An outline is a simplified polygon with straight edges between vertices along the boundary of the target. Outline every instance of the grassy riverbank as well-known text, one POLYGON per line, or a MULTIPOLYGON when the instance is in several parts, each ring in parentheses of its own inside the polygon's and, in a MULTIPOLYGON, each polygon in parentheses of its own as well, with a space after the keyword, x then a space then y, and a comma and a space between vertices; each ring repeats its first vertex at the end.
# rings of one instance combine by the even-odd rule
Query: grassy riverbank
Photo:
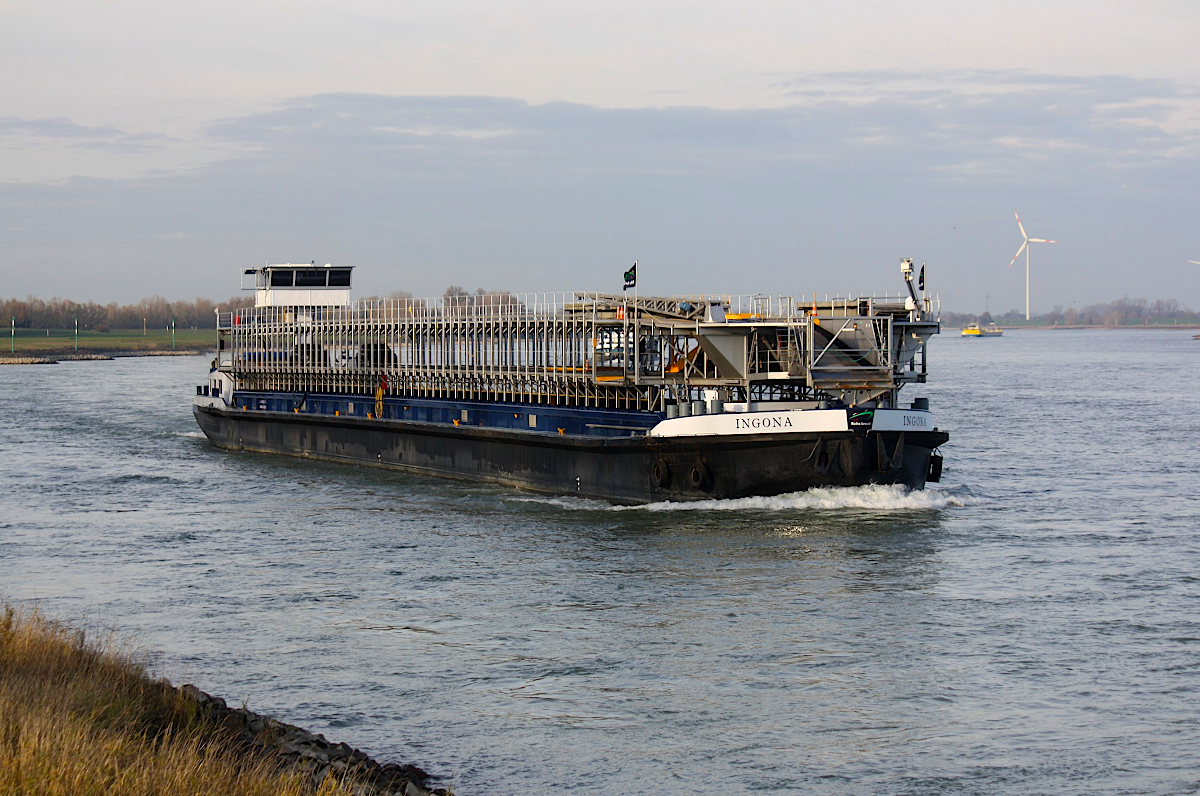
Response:
POLYGON ((9 338, 0 342, 0 354, 14 354, 18 356, 39 356, 80 354, 131 355, 148 352, 186 351, 210 351, 216 348, 216 332, 212 329, 176 329, 172 340, 172 333, 165 329, 129 330, 114 330, 106 332, 80 330, 76 349, 76 336, 74 330, 40 329, 17 329, 14 338, 7 329, 4 336, 9 338))
MULTIPOLYGON (((131 652, 107 637, 96 640, 39 614, 0 605, 0 794, 163 796, 244 794, 248 796, 337 796, 366 793, 409 792, 401 781, 399 790, 369 787, 360 778, 331 771, 322 776, 245 739, 246 731, 229 718, 248 715, 244 710, 214 710, 211 698, 187 687, 178 690, 164 680, 154 680, 131 652)), ((267 731, 278 735, 287 726, 266 718, 267 731)), ((261 724, 264 718, 248 714, 261 724)))

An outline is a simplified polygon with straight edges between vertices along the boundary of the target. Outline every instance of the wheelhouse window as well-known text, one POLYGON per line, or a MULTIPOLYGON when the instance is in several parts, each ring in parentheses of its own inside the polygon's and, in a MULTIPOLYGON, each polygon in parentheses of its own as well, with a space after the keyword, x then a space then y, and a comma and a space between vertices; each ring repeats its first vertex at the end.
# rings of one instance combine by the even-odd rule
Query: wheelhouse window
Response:
POLYGON ((270 282, 271 287, 293 287, 293 282, 294 272, 290 270, 275 270, 271 271, 270 282))
POLYGON ((295 287, 322 287, 326 286, 326 271, 322 270, 301 270, 296 272, 295 287))
POLYGON ((328 272, 328 287, 350 287, 351 281, 351 273, 350 269, 334 269, 328 272))

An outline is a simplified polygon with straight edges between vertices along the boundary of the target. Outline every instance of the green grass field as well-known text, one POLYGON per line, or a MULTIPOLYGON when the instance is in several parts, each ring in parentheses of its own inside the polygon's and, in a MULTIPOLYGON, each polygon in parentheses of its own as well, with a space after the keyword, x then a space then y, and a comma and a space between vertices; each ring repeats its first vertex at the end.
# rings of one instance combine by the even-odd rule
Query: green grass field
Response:
MULTIPOLYGON (((216 331, 211 329, 177 329, 174 334, 174 346, 171 332, 163 329, 149 330, 144 334, 141 329, 131 330, 113 330, 108 332, 80 331, 78 338, 78 353, 113 353, 150 351, 189 350, 210 350, 216 348, 216 331)), ((3 335, 9 339, 0 342, 0 354, 13 352, 17 355, 67 354, 76 351, 76 338, 73 330, 17 329, 14 338, 9 329, 3 335)))

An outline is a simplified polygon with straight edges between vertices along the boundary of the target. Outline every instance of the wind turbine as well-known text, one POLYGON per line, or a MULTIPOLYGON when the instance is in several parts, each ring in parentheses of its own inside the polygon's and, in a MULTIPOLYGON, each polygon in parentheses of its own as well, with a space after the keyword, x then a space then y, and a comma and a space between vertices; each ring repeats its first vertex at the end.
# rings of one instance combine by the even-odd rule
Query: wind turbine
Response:
POLYGON ((1035 238, 1029 238, 1024 229, 1016 212, 1014 210, 1014 215, 1024 240, 1022 244, 1008 265, 1010 268, 1024 250, 1026 254, 1026 320, 1030 320, 1030 295, 1029 244, 1034 242, 1055 243, 1059 241, 1035 238))
POLYGON ((1188 262, 1192 264, 1200 265, 1200 261, 1193 261, 1189 260, 1188 262))

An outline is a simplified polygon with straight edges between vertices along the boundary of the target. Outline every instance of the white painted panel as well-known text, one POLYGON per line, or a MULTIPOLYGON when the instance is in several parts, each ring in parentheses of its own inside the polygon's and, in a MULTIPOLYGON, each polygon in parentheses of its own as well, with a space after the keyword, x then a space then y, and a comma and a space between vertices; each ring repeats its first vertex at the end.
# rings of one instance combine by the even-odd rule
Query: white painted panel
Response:
POLYGON ((847 411, 843 409, 823 410, 799 410, 793 411, 728 413, 674 418, 662 421, 649 432, 650 436, 661 437, 770 434, 836 431, 848 431, 847 411))
POLYGON ((299 288, 273 287, 256 291, 256 306, 330 306, 350 304, 350 288, 303 287, 299 288))
POLYGON ((933 431, 934 423, 930 411, 916 410, 888 409, 875 409, 873 418, 872 430, 879 431, 933 431))

